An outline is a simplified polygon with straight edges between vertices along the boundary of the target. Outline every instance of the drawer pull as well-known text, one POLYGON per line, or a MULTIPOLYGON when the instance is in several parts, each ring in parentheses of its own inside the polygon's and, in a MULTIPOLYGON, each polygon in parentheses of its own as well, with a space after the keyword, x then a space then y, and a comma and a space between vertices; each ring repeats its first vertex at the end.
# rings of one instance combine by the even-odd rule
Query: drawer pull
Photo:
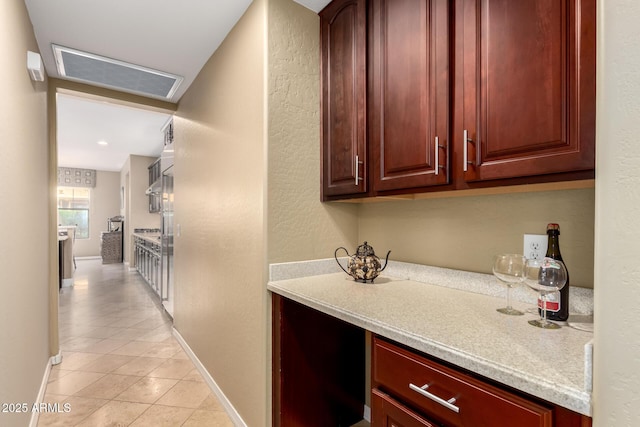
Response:
POLYGON ((424 386, 420 387, 410 383, 409 388, 414 391, 415 391, 423 396, 428 398, 451 410, 456 413, 460 413, 460 408, 454 405, 456 398, 452 398, 448 400, 445 400, 433 394, 426 391, 430 384, 425 384, 424 386))

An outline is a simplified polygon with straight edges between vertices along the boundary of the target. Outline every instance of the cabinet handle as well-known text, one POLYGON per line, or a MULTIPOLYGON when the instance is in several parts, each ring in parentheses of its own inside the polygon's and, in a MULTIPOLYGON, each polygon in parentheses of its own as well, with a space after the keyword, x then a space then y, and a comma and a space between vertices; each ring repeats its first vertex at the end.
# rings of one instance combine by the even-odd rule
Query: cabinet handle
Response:
POLYGON ((435 176, 439 175, 439 170, 441 167, 439 164, 439 149, 444 148, 444 147, 439 145, 439 139, 437 135, 435 138, 435 176))
POLYGON ((470 142, 474 143, 472 139, 468 138, 468 131, 465 129, 463 132, 463 171, 466 172, 468 171, 468 166, 469 164, 473 164, 473 162, 469 161, 468 158, 468 143, 470 142))
POLYGON ((359 161, 359 157, 357 154, 355 157, 355 185, 358 186, 360 181, 364 180, 363 179, 362 177, 359 177, 359 165, 364 163, 359 161))
POLYGON ((456 413, 460 413, 460 408, 454 405, 456 398, 452 398, 448 400, 445 400, 433 394, 426 391, 430 384, 426 384, 421 387, 419 387, 411 383, 409 385, 410 389, 415 391, 423 396, 428 398, 449 409, 456 413))

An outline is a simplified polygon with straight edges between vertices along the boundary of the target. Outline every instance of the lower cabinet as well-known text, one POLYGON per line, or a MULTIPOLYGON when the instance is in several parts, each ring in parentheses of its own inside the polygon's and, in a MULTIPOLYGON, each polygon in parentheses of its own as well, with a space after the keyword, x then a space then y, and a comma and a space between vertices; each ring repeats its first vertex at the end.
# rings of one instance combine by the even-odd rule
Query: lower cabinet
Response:
POLYGON ((161 284, 161 250, 160 243, 155 243, 139 237, 135 237, 134 259, 136 268, 141 275, 152 289, 157 293, 160 294, 161 284))
POLYGON ((528 398, 492 384, 486 381, 435 361, 405 348, 375 337, 373 341, 372 366, 372 427, 446 426, 527 427, 582 427, 591 425, 591 419, 548 403, 528 398))
POLYGON ((365 401, 365 331, 357 327, 273 293, 273 427, 348 427, 362 420, 365 401))
POLYGON ((364 415, 365 394, 370 393, 371 427, 458 427, 591 427, 591 418, 531 396, 445 363, 376 335, 369 342, 365 330, 277 294, 272 294, 273 350, 272 358, 273 427, 349 427, 361 421, 364 415), (366 347, 371 348, 371 366, 367 369, 366 347), (366 386, 369 374, 371 384, 366 386))
POLYGON ((372 426, 389 427, 418 427, 422 426, 429 427, 434 427, 438 424, 433 424, 417 413, 403 405, 388 395, 377 389, 373 389, 371 397, 372 413, 372 426))

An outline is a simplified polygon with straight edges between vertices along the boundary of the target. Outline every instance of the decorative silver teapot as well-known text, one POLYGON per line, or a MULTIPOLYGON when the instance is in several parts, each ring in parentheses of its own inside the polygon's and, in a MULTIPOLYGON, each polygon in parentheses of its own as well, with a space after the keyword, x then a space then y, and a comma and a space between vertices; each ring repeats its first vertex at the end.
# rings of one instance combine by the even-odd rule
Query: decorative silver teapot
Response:
POLYGON ((354 280, 366 283, 369 279, 373 284, 373 281, 387 266, 389 255, 391 251, 387 253, 384 267, 382 267, 380 260, 376 255, 372 247, 365 241, 363 245, 358 246, 354 255, 349 255, 348 251, 343 247, 340 247, 335 250, 334 256, 340 267, 346 273, 354 278, 354 280), (338 260, 337 253, 341 248, 349 257, 347 264, 347 270, 342 266, 338 260))

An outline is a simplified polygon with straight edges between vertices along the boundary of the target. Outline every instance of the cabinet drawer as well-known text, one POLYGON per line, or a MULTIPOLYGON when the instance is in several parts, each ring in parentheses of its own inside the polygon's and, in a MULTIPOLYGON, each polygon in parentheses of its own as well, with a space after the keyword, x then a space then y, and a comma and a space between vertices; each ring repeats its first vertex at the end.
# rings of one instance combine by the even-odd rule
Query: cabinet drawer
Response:
POLYGON ((372 408, 374 416, 372 418, 371 427, 438 427, 431 423, 420 415, 407 408, 385 393, 373 388, 371 398, 372 408))
POLYGON ((373 361, 372 365, 374 385, 436 421, 447 425, 480 427, 485 426, 551 427, 553 410, 457 371, 384 341, 376 337, 373 346, 373 361))

